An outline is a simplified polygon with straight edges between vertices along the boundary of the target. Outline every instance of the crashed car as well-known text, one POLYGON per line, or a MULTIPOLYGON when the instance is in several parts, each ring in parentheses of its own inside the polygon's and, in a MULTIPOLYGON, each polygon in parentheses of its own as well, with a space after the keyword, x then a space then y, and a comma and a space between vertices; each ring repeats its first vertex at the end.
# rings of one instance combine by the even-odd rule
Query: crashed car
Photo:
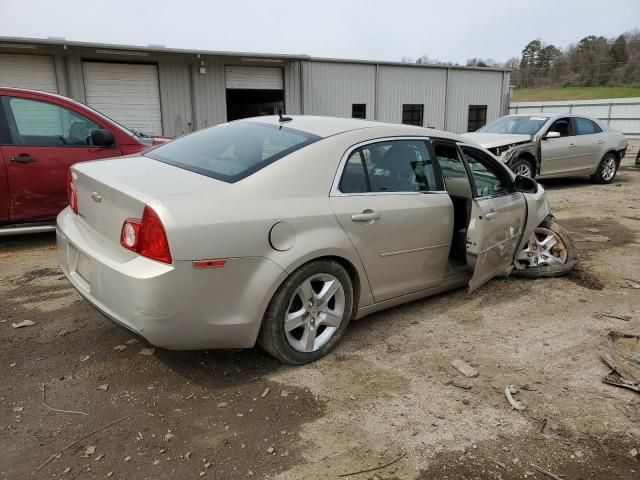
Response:
POLYGON ((536 113, 511 115, 502 117, 474 132, 464 134, 463 136, 485 147, 504 162, 516 174, 538 179, 556 177, 589 175, 594 182, 604 184, 610 183, 614 178, 620 163, 626 152, 627 141, 624 135, 596 119, 584 116, 536 113))
POLYGON ((552 220, 544 189, 531 178, 517 176, 484 149, 454 134, 417 127, 369 122, 361 120, 302 116, 284 117, 275 116, 241 120, 201 130, 134 157, 77 164, 70 169, 70 205, 57 218, 57 240, 62 270, 77 292, 108 317, 160 347, 174 349, 243 348, 258 344, 285 363, 300 364, 313 361, 327 354, 341 338, 350 321, 399 304, 467 285, 474 290, 495 276, 515 271, 531 276, 559 275, 571 269, 578 259, 567 232, 552 220))

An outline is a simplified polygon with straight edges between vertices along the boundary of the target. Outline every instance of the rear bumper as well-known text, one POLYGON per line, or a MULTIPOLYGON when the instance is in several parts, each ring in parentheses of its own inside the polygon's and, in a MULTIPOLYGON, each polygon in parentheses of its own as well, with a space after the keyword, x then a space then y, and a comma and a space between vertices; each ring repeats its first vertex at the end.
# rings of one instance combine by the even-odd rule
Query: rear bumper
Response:
POLYGON ((67 208, 58 216, 56 230, 60 265, 69 282, 85 299, 110 319, 145 338, 150 344, 169 349, 246 348, 255 345, 263 314, 276 288, 286 277, 285 272, 272 261, 261 257, 229 258, 222 268, 194 269, 191 261, 176 261, 168 265, 136 255, 106 240, 67 208))

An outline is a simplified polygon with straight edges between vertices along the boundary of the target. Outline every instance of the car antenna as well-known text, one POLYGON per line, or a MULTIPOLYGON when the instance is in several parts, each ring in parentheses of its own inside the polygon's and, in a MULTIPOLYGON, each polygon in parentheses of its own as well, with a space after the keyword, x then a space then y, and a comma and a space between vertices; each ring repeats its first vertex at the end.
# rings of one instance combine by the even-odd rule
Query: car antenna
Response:
POLYGON ((286 122, 294 120, 292 118, 287 116, 283 116, 283 113, 281 109, 279 109, 278 112, 279 118, 279 122, 286 122))

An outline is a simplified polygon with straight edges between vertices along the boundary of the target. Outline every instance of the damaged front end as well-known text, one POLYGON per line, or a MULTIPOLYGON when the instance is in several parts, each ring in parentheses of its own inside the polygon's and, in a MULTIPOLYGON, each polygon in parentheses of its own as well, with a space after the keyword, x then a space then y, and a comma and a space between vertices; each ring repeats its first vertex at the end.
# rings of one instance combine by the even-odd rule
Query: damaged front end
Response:
POLYGON ((540 172, 541 146, 540 141, 534 140, 530 141, 515 143, 489 148, 488 150, 511 168, 517 159, 524 159, 530 162, 533 171, 533 175, 538 175, 540 172))

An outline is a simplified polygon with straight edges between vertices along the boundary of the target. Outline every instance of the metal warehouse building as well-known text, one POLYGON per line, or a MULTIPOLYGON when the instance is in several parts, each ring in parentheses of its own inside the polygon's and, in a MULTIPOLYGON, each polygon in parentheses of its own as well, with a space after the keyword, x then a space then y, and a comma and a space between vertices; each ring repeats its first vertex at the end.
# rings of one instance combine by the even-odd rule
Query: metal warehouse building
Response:
POLYGON ((126 126, 150 134, 176 136, 198 129, 243 117, 277 113, 281 108, 285 113, 363 118, 396 123, 407 123, 459 132, 474 130, 508 111, 510 71, 498 69, 313 58, 305 55, 254 54, 171 49, 160 46, 141 47, 72 42, 61 39, 0 38, 0 85, 35 89, 62 94, 87 104, 126 126))

